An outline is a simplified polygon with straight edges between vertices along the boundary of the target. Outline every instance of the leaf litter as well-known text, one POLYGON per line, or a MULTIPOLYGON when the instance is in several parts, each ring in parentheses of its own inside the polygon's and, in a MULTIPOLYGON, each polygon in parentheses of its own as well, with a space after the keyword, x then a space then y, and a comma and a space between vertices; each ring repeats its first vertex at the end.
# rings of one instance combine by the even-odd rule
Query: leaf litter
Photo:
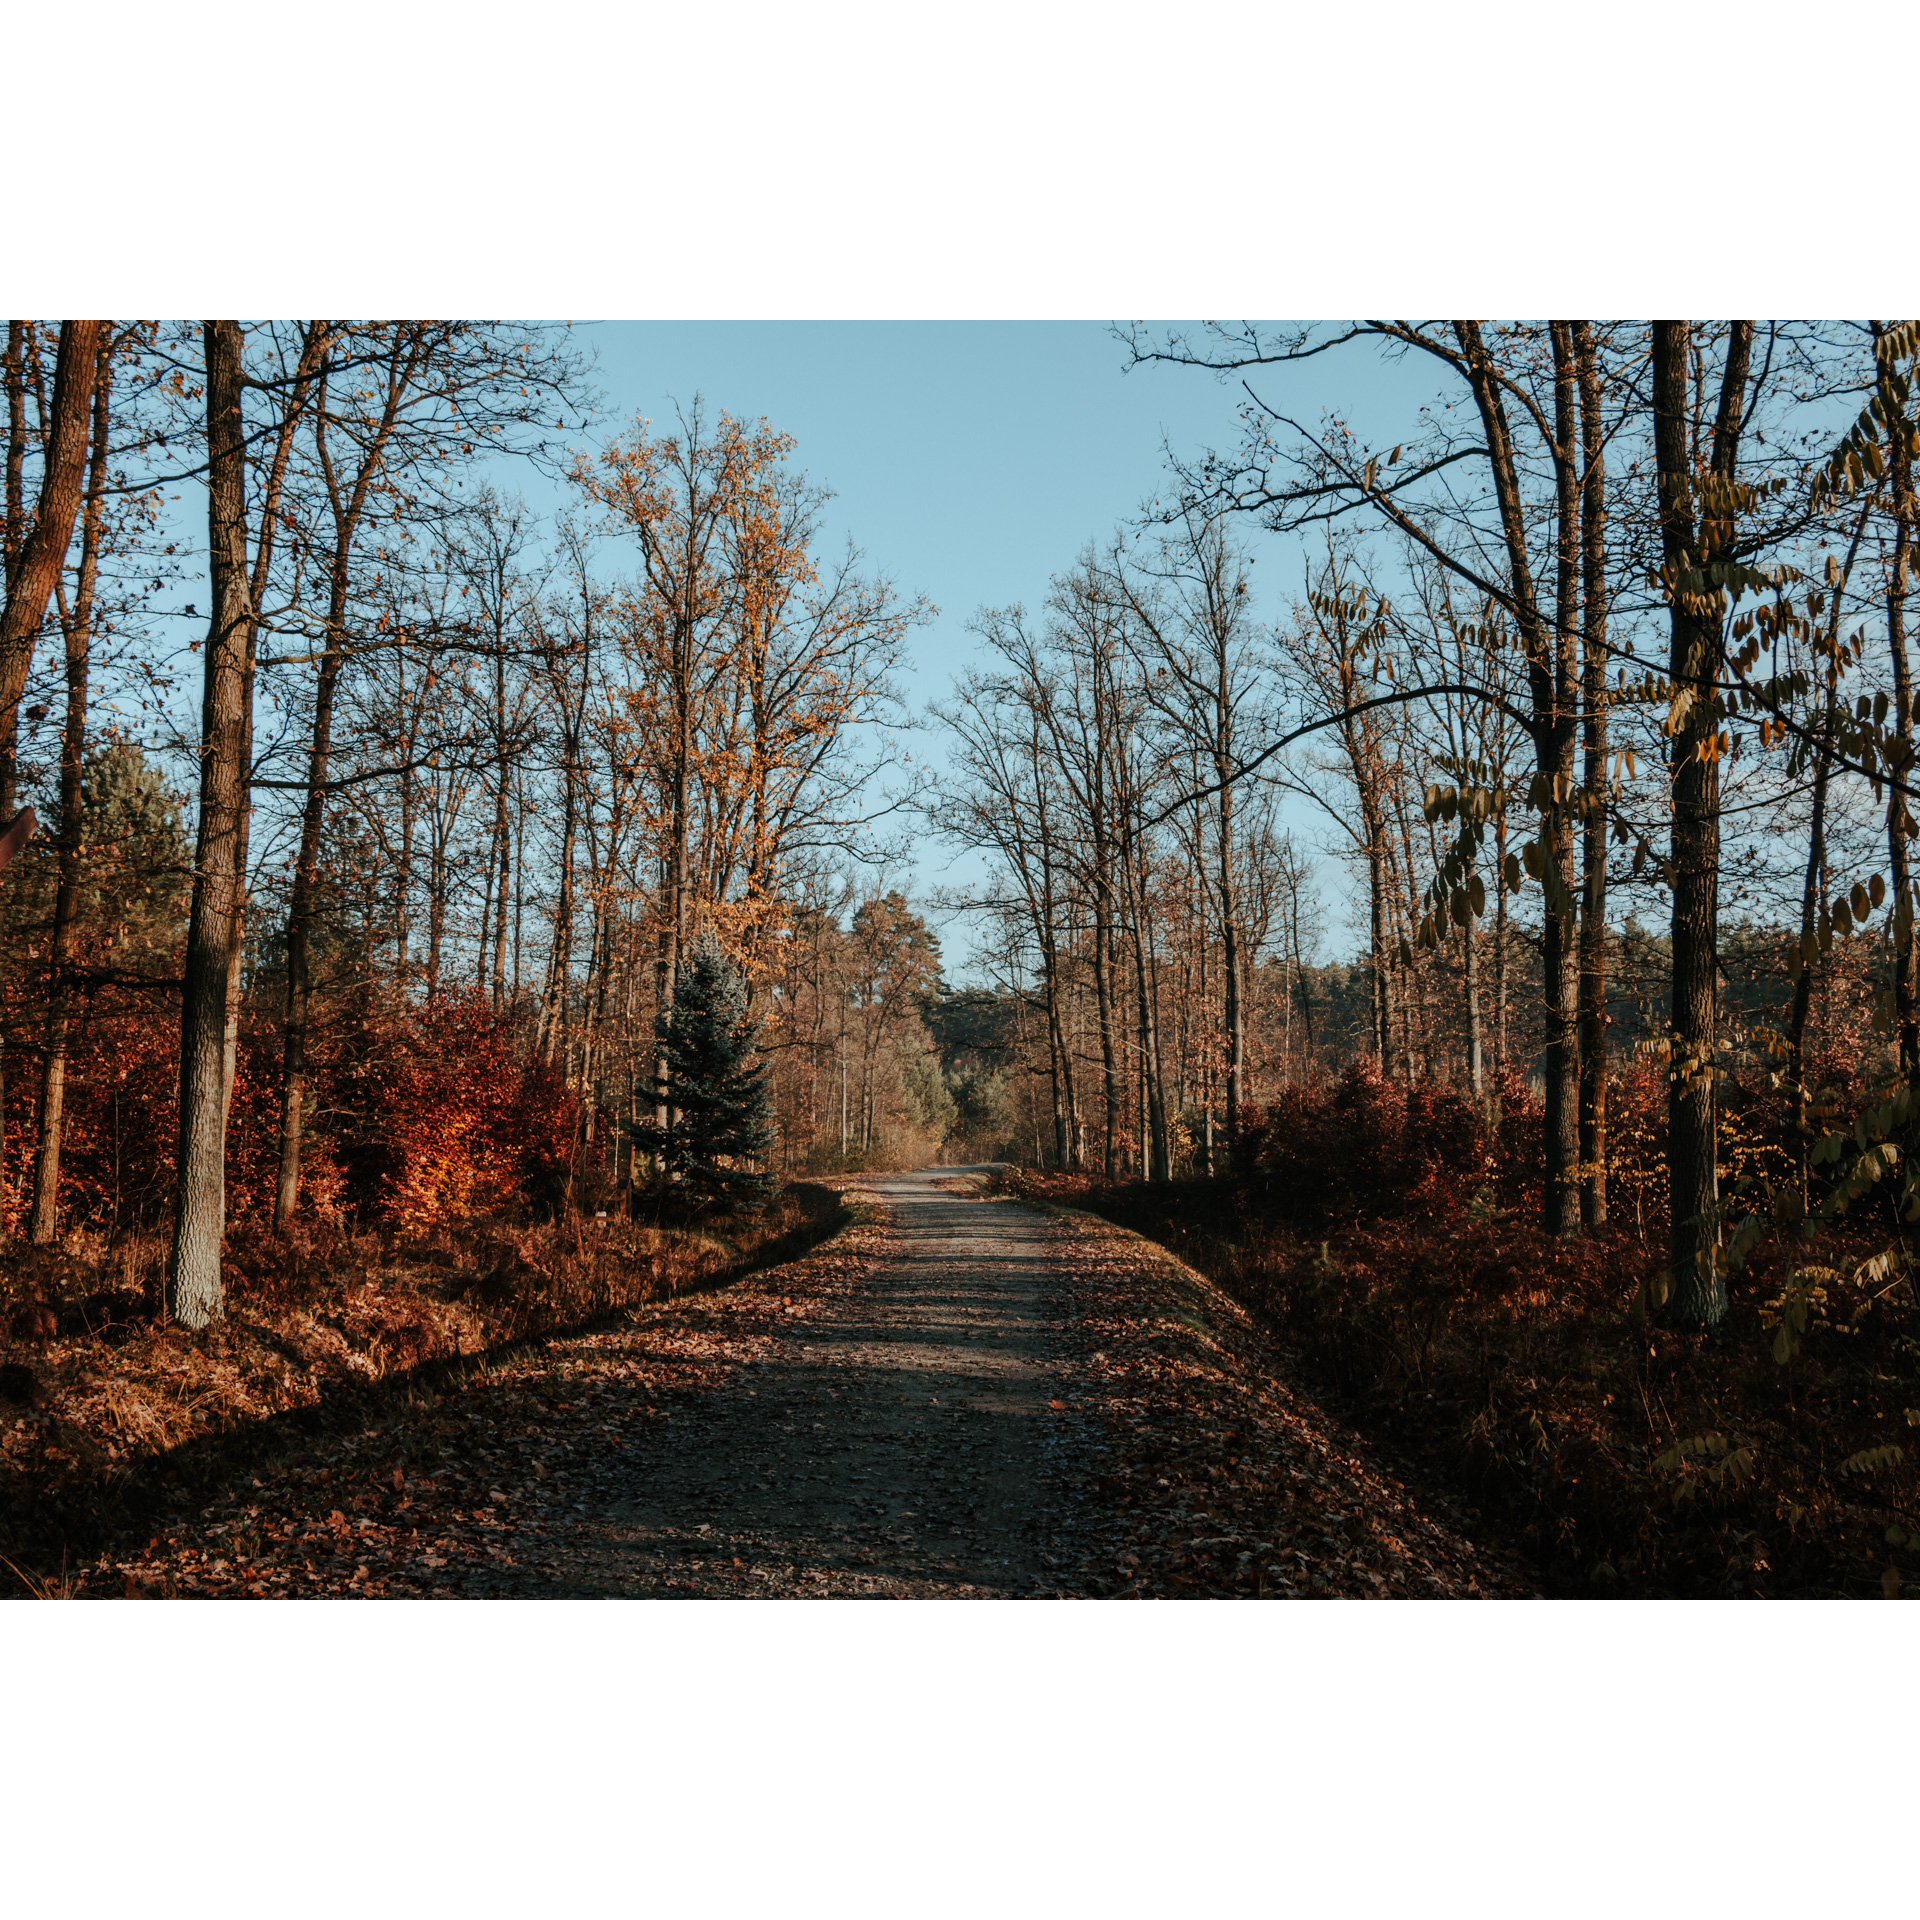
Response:
POLYGON ((102 1597, 473 1597, 541 1594, 1258 1597, 1477 1597, 1529 1592, 1522 1571, 1466 1538, 1462 1516, 1416 1496, 1336 1422, 1285 1383, 1281 1360, 1232 1301, 1150 1242, 1095 1218, 946 1193, 960 1253, 916 1257, 911 1205, 930 1190, 878 1181, 859 1190, 849 1225, 809 1255, 694 1300, 633 1308, 607 1325, 470 1363, 349 1430, 313 1433, 282 1460, 135 1542, 121 1542, 69 1576, 64 1590, 102 1597), (1034 1290, 1008 1313, 996 1261, 1034 1290), (970 1259, 981 1266, 969 1293, 953 1276, 970 1259))

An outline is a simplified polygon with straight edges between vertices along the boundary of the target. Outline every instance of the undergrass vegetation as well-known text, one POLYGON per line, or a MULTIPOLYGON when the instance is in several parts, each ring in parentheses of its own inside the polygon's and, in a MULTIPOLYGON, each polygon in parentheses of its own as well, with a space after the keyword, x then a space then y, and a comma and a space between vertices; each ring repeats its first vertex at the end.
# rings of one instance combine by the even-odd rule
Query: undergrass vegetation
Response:
MULTIPOLYGON (((1735 1275, 1729 1320, 1711 1335, 1667 1327, 1656 1307, 1666 1197, 1635 1195, 1648 1170, 1624 1156, 1616 1188, 1624 1223, 1568 1243, 1538 1231, 1539 1120, 1516 1087, 1491 1114, 1447 1092, 1384 1082, 1361 1066, 1318 1092, 1300 1090, 1257 1117, 1238 1178, 1157 1185, 1057 1174, 1008 1173, 1001 1184, 1094 1212, 1161 1242, 1239 1301, 1293 1358, 1303 1380, 1359 1428, 1467 1504, 1489 1536, 1526 1557, 1546 1591, 1568 1596, 1895 1595, 1919 1578, 1920 1323, 1909 1278, 1874 1266, 1897 1224, 1864 1203, 1809 1248, 1779 1237, 1758 1245, 1735 1275), (1783 1300, 1802 1300, 1806 1327, 1784 1362, 1777 1354, 1783 1300), (1810 1260, 1830 1271, 1811 1288, 1802 1277, 1810 1260)), ((1734 1106, 1729 1123, 1735 1177, 1779 1146, 1734 1106)), ((1619 1139, 1631 1143, 1642 1092, 1624 1088, 1619 1139)))
POLYGON ((190 1334, 164 1317, 164 1238, 131 1234, 111 1245, 82 1233, 55 1247, 10 1249, 0 1281, 0 1551, 43 1587, 63 1562, 95 1551, 103 1540, 251 1470, 300 1433, 363 1419, 389 1399, 438 1392, 473 1362, 637 1309, 690 1297, 800 1256, 849 1217, 831 1186, 790 1183, 761 1211, 665 1225, 619 1216, 529 1226, 485 1218, 413 1233, 391 1226, 359 1233, 326 1222, 282 1238, 244 1229, 229 1236, 224 1264, 229 1313, 204 1333, 190 1334))

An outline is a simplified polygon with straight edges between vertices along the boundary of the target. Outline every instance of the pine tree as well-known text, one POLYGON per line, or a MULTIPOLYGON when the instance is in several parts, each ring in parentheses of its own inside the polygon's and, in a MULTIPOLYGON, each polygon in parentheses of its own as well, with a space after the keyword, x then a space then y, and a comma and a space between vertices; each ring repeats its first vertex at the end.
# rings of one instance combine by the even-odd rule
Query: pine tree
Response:
POLYGON ((740 1208, 761 1205, 773 1190, 773 1176, 741 1164, 766 1159, 773 1135, 766 1066, 758 1062, 759 1024, 748 1019, 744 985, 709 928, 677 967, 671 1009, 656 1021, 656 1035, 668 1067, 672 1122, 664 1130, 649 1121, 631 1128, 637 1152, 656 1156, 668 1181, 690 1198, 715 1199, 740 1208))

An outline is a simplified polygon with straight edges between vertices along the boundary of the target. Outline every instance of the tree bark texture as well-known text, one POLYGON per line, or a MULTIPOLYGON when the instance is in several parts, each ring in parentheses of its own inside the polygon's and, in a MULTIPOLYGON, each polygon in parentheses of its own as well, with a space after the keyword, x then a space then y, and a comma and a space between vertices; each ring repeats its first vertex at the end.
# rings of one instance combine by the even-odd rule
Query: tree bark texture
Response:
POLYGON ((189 1329, 203 1328, 225 1311, 220 1259, 224 1231, 225 1031, 233 929, 243 878, 236 865, 247 796, 247 645, 253 612, 248 581, 241 323, 229 320, 204 322, 208 437, 209 561, 212 607, 204 658, 199 818, 184 974, 175 1217, 168 1273, 168 1309, 189 1329))
MULTIPOLYGON (((18 711, 38 634, 68 550, 84 484, 92 400, 104 322, 68 320, 61 327, 38 505, 13 558, 0 625, 0 826, 15 816, 18 711)), ((9 493, 19 487, 10 449, 9 493)))

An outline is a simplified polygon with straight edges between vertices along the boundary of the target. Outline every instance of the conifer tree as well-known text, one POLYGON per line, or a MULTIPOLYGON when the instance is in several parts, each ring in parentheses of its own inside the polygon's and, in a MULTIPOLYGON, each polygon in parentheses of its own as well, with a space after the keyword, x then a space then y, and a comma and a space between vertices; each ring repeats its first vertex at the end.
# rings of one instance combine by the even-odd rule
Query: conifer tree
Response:
POLYGON ((709 928, 677 966, 672 1002, 656 1023, 656 1035, 667 1070, 670 1112, 667 1126, 650 1121, 632 1127, 637 1152, 654 1156, 666 1179, 690 1198, 721 1200, 732 1206, 758 1206, 771 1194, 773 1176, 742 1163, 764 1161, 773 1139, 766 1066, 758 1061, 760 1027, 748 1017, 745 986, 709 928))

